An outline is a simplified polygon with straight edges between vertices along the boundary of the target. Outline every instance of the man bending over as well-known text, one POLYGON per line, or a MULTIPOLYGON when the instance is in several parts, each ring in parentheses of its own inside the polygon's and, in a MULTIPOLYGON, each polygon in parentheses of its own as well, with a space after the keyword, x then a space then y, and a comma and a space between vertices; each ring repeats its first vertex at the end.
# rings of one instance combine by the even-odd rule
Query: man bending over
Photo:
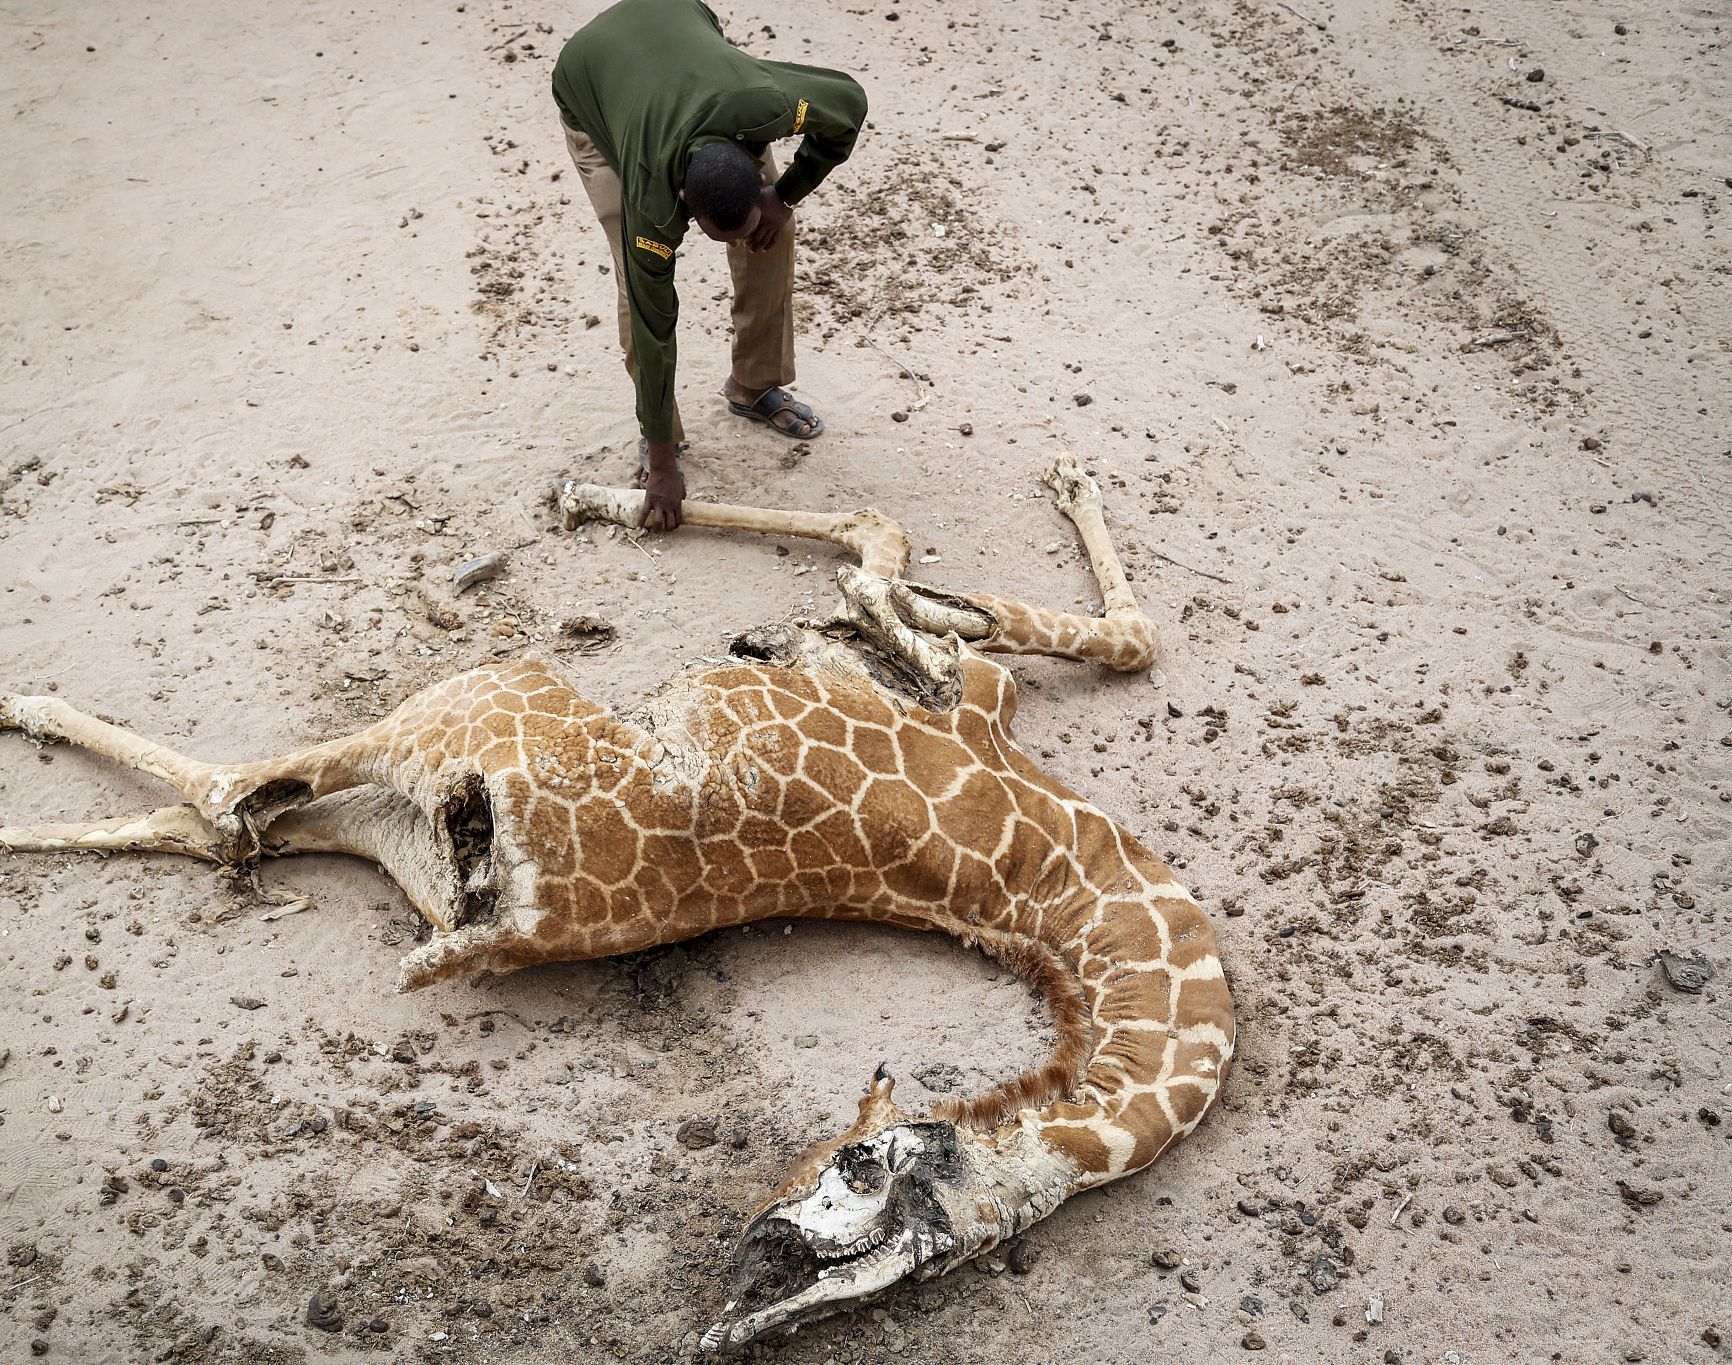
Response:
POLYGON ((658 530, 678 527, 685 486, 678 456, 685 437, 674 395, 678 301, 673 282, 676 249, 693 221, 707 237, 727 244, 733 287, 733 369, 722 391, 731 412, 797 440, 820 435, 823 421, 781 387, 793 381, 793 207, 850 155, 865 116, 867 99, 857 81, 838 71, 756 59, 727 43, 715 14, 699 0, 621 0, 574 34, 562 51, 552 76, 567 146, 610 244, 618 287, 619 334, 627 369, 634 379, 640 431, 638 481, 647 489, 641 523, 658 530), (779 177, 768 144, 796 134, 804 139, 779 177))

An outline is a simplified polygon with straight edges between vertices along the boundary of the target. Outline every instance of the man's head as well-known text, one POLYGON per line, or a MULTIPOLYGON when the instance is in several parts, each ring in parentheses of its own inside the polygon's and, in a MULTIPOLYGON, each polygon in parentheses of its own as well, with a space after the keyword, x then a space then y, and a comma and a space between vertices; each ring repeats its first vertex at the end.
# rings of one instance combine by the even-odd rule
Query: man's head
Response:
POLYGON ((756 229, 761 211, 759 205, 761 183, 758 163, 743 150, 730 143, 711 143, 697 150, 688 164, 682 195, 685 205, 705 235, 716 241, 731 242, 745 239, 756 229))

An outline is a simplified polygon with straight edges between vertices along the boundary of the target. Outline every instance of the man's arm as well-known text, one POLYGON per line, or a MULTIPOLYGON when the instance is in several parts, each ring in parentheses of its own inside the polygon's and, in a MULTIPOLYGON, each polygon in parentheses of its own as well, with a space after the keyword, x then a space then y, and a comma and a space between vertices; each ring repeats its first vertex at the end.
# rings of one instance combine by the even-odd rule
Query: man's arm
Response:
POLYGON ((795 103, 795 133, 804 135, 801 144, 774 189, 784 205, 792 207, 818 186, 834 167, 845 161, 851 154, 867 112, 866 94, 857 82, 840 72, 822 71, 822 80, 809 81, 791 80, 786 87, 795 103))
POLYGON ((677 354, 676 329, 679 305, 674 285, 674 244, 638 229, 629 207, 622 220, 622 243, 636 374, 636 407, 640 429, 647 442, 646 496, 639 523, 661 531, 679 526, 684 489, 673 433, 674 389, 677 354))

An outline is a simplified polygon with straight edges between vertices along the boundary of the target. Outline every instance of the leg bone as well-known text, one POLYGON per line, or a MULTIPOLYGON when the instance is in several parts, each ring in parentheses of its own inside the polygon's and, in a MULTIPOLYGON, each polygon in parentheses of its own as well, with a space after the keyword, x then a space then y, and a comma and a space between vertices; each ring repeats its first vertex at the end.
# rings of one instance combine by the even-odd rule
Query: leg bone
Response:
POLYGON ((81 851, 120 852, 142 851, 175 853, 216 862, 228 862, 232 844, 190 805, 162 807, 152 812, 87 824, 51 824, 21 828, 0 827, 0 853, 35 853, 81 851))
MULTIPOLYGON (((823 513, 752 508, 738 505, 687 501, 681 511, 686 525, 824 540, 857 552, 866 571, 889 579, 901 576, 910 553, 906 535, 898 524, 872 509, 843 513, 823 513)), ((558 503, 566 529, 573 529, 584 520, 597 520, 635 527, 644 497, 643 492, 567 482, 559 488, 558 503)))

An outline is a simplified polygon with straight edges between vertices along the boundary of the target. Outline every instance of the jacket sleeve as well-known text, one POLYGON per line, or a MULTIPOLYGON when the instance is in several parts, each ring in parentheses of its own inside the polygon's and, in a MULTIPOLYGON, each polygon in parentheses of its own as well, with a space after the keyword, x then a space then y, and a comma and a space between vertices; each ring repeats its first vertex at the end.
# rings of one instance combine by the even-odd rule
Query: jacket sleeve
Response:
POLYGON ((867 98, 859 83, 841 73, 826 73, 828 79, 809 95, 796 94, 794 132, 804 138, 775 187, 784 203, 791 207, 817 187, 834 168, 849 158, 867 114, 867 98))
POLYGON ((674 283, 674 253, 679 241, 668 242, 660 232, 640 226, 641 218, 627 207, 622 220, 622 253, 625 264, 624 286, 628 303, 636 371, 636 408, 642 436, 656 442, 673 440, 674 387, 677 355, 676 340, 678 301, 674 283))

